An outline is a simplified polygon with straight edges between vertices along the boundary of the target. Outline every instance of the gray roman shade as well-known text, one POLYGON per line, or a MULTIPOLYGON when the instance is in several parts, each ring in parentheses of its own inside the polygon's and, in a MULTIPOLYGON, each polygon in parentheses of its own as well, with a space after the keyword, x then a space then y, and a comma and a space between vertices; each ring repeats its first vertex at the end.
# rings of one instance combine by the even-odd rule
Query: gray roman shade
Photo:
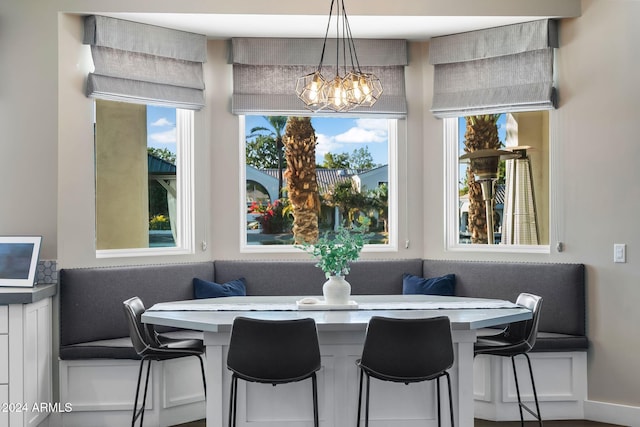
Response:
MULTIPOLYGON (((295 88, 297 78, 315 71, 319 63, 324 39, 232 38, 233 90, 232 113, 239 114, 298 115, 337 114, 332 112, 312 113, 296 95, 295 88)), ((407 113, 404 74, 404 68, 408 61, 406 40, 386 40, 356 39, 355 44, 358 58, 362 71, 374 73, 381 81, 383 88, 383 94, 372 108, 361 107, 350 111, 351 115, 379 115, 387 117, 405 117, 407 113)), ((323 75, 329 80, 335 76, 336 51, 334 39, 328 39, 322 70, 323 75)), ((344 75, 342 68, 340 74, 344 75)))
POLYGON ((206 61, 206 37, 202 35, 102 16, 86 16, 84 24, 84 44, 90 44, 95 71, 87 76, 87 96, 103 99, 136 103, 163 105, 186 109, 198 110, 204 106, 204 85, 202 63, 206 61))
POLYGON ((435 66, 433 103, 431 110, 436 117, 453 117, 495 113, 540 110, 548 110, 556 107, 556 90, 554 86, 554 48, 558 48, 557 27, 556 21, 548 19, 434 38, 430 42, 429 62, 435 66))

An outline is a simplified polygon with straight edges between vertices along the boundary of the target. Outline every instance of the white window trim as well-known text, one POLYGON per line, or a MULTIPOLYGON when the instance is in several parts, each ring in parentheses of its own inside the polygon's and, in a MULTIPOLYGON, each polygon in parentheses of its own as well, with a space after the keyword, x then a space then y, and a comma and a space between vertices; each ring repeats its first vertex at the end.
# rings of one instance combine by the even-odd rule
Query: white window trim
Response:
MULTIPOLYGON (((459 232, 459 221, 458 214, 459 198, 458 183, 460 179, 458 163, 458 118, 443 118, 444 148, 444 169, 445 177, 444 206, 445 212, 444 243, 446 251, 459 252, 517 253, 541 253, 546 254, 550 253, 550 245, 506 245, 498 244, 494 245, 480 244, 460 244, 458 240, 459 232)), ((553 142, 550 135, 549 145, 554 146, 553 142)))
MULTIPOLYGON (((388 169, 389 177, 388 187, 389 197, 388 222, 390 231, 388 244, 366 244, 362 251, 375 253, 386 252, 397 252, 398 232, 398 170, 397 166, 398 140, 398 119, 388 119, 388 169)), ((299 253, 301 250, 292 245, 247 245, 246 212, 246 174, 245 153, 246 149, 245 116, 239 114, 239 161, 240 179, 239 183, 240 205, 241 218, 240 225, 240 253, 299 253)))
POLYGON ((195 253, 194 216, 194 172, 193 168, 194 160, 194 110, 176 109, 176 161, 177 171, 176 182, 177 186, 176 227, 177 237, 176 246, 172 247, 144 248, 116 249, 96 250, 96 258, 110 258, 179 255, 191 254, 195 253))

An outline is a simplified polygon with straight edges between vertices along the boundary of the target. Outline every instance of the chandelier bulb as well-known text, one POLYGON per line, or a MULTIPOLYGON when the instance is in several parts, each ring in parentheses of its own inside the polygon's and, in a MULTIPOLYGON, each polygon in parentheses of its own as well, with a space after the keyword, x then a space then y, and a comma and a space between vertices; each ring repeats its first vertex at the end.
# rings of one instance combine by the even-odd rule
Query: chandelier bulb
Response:
POLYGON ((336 26, 337 30, 336 43, 336 77, 329 82, 322 76, 321 71, 326 48, 328 34, 334 7, 336 1, 332 0, 329 13, 329 20, 325 34, 320 61, 316 72, 298 78, 296 82, 296 94, 304 103, 306 107, 314 111, 318 111, 327 108, 336 111, 348 111, 360 105, 367 107, 372 107, 382 93, 382 85, 379 79, 374 75, 361 72, 346 12, 344 8, 344 0, 339 1, 336 13, 336 26), (338 69, 349 70, 346 54, 341 64, 339 53, 341 44, 344 50, 348 45, 351 64, 351 71, 343 78, 338 75, 338 69))

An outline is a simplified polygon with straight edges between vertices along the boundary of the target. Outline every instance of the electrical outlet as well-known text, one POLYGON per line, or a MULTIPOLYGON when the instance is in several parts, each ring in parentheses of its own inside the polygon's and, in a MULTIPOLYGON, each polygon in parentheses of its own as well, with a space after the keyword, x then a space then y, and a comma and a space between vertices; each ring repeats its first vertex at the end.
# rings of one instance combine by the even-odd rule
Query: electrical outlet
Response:
POLYGON ((625 263, 626 261, 626 244, 614 244, 614 263, 625 263))

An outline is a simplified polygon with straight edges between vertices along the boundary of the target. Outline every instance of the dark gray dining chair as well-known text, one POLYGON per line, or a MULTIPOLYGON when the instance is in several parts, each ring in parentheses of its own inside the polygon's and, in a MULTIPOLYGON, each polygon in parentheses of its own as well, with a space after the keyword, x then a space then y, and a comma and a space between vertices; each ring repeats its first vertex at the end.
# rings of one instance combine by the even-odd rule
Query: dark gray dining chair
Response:
POLYGON ((366 377, 365 427, 369 426, 370 378, 407 384, 426 381, 436 380, 438 425, 441 426, 440 378, 444 376, 447 380, 449 400, 450 422, 454 427, 454 415, 450 376, 447 370, 453 366, 454 358, 450 321, 445 315, 432 318, 402 319, 374 316, 369 320, 362 356, 356 363, 360 370, 357 426, 360 426, 362 405, 363 377, 366 377))
POLYGON ((229 417, 229 427, 235 427, 236 421, 237 384, 239 379, 252 382, 276 385, 300 381, 311 378, 313 403, 314 427, 319 426, 316 372, 321 368, 321 360, 316 325, 314 320, 309 318, 290 320, 266 320, 237 317, 233 322, 227 358, 227 368, 232 371, 229 417))
POLYGON ((139 369, 131 426, 134 427, 136 420, 140 418, 139 427, 143 426, 149 377, 151 366, 151 361, 159 361, 194 356, 199 358, 204 389, 206 397, 206 380, 203 359, 204 347, 202 339, 174 339, 157 334, 152 325, 142 323, 141 316, 145 311, 145 307, 140 297, 134 297, 122 302, 133 346, 141 360, 139 369), (146 376, 141 407, 137 408, 143 369, 145 361, 147 362, 146 376))
POLYGON ((542 421, 531 362, 528 353, 535 346, 543 299, 539 296, 527 293, 521 293, 515 303, 532 311, 532 318, 528 320, 509 324, 504 330, 497 334, 479 337, 474 346, 474 355, 485 354, 512 358, 511 359, 516 388, 521 424, 524 427, 524 420, 523 409, 536 418, 540 427, 542 427, 542 421), (535 412, 522 402, 516 368, 515 359, 517 355, 523 355, 527 360, 536 408, 535 412))

